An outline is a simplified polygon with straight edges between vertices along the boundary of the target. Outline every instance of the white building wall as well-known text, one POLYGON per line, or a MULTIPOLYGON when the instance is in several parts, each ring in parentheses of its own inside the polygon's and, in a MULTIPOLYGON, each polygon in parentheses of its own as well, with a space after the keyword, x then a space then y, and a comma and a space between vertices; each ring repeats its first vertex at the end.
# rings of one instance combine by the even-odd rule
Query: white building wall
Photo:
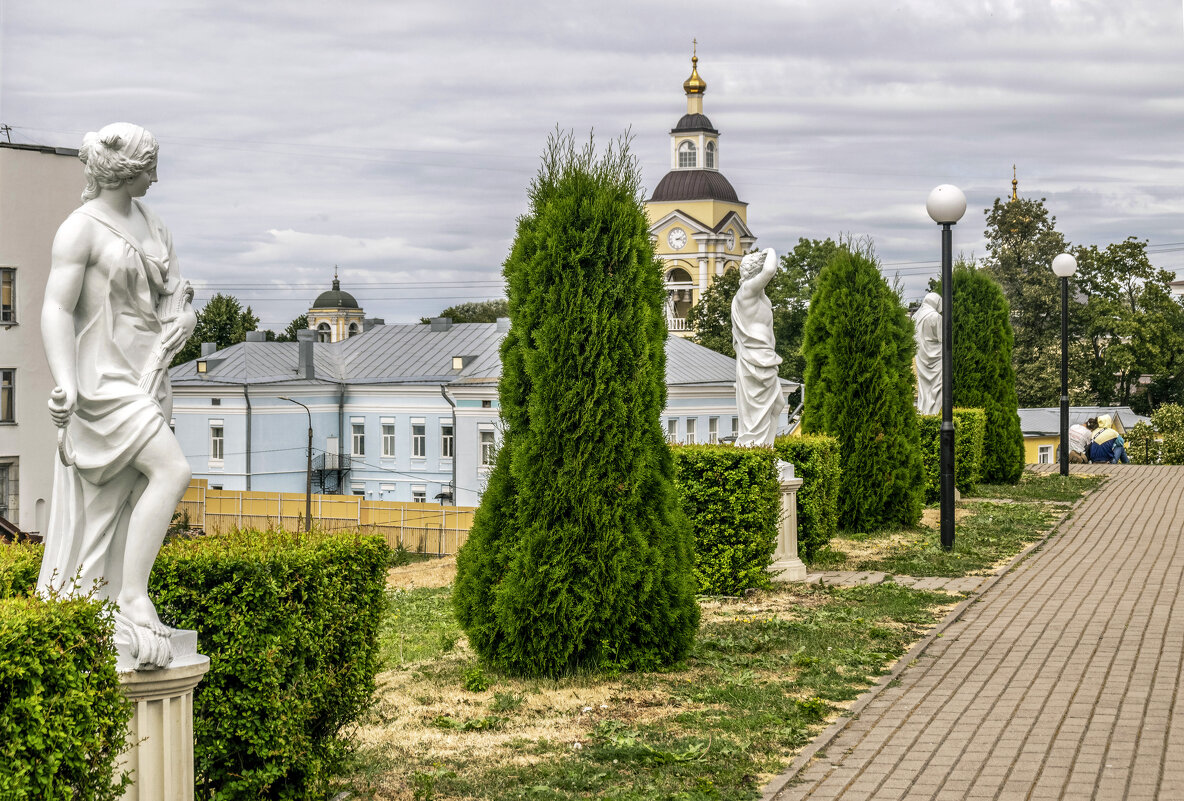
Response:
POLYGON ((74 153, 16 149, 0 144, 0 267, 16 268, 16 322, 0 324, 0 369, 16 369, 15 422, 0 425, 0 464, 10 465, 9 474, 16 489, 7 500, 12 521, 25 531, 43 531, 47 520, 56 448, 56 430, 49 416, 47 402, 54 385, 43 350, 40 331, 41 308, 50 265, 52 241, 59 225, 80 203, 80 195, 85 185, 81 163, 74 153))

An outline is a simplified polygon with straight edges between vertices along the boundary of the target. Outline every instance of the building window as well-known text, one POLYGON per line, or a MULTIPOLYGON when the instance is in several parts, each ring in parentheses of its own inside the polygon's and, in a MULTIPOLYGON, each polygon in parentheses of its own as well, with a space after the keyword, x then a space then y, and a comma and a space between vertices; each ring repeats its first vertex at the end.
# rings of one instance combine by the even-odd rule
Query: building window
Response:
POLYGON ((1053 445, 1040 445, 1038 448, 1038 464, 1052 464, 1053 449, 1053 445))
POLYGON ((394 458, 396 455, 396 443, 395 424, 393 419, 387 418, 381 419, 382 445, 382 456, 385 458, 394 458))
POLYGON ((351 421, 351 452, 352 456, 359 457, 365 456, 365 429, 364 422, 359 422, 351 421))
POLYGON ((349 324, 348 335, 350 338, 360 333, 358 324, 355 322, 349 324))
POLYGON ((713 444, 717 444, 719 441, 719 436, 718 425, 719 421, 718 417, 711 417, 709 420, 708 443, 713 444))
POLYGON ((209 443, 209 461, 213 464, 221 464, 224 460, 224 427, 222 421, 211 421, 209 427, 210 436, 209 443))
POLYGON ((15 369, 0 369, 0 423, 15 423, 15 369))
POLYGON ((480 431, 479 435, 481 467, 489 467, 493 466, 495 458, 495 436, 493 431, 480 431))
POLYGON ((365 493, 365 484, 351 484, 351 492, 353 496, 357 496, 364 497, 365 493))
POLYGON ((412 458, 422 459, 426 457, 426 424, 422 422, 412 423, 412 458))
POLYGON ((733 416, 731 419, 731 432, 733 437, 738 437, 739 431, 738 416, 733 416))
POLYGON ((679 145, 678 152, 678 166, 681 168, 693 168, 697 166, 697 149, 694 143, 690 141, 684 141, 679 145))
POLYGON ((426 503, 426 485, 412 485, 412 501, 416 503, 426 503))
POLYGON ((452 424, 450 423, 441 423, 441 459, 449 459, 453 458, 453 446, 454 441, 452 424))
POLYGON ((481 405, 482 403, 482 408, 492 408, 492 401, 490 400, 482 400, 481 405))
POLYGON ((696 444, 696 427, 697 419, 692 417, 687 419, 686 424, 686 444, 696 444))
POLYGON ((321 342, 331 342, 332 335, 331 332, 331 326, 326 322, 321 322, 317 327, 317 339, 321 342))
POLYGON ((11 324, 16 322, 16 306, 15 283, 16 270, 12 268, 0 268, 0 324, 11 324))
POLYGON ((714 142, 708 142, 705 151, 705 167, 714 169, 716 165, 715 161, 716 147, 714 142))
POLYGON ((14 516, 11 512, 10 496, 16 494, 9 486, 15 484, 15 479, 11 478, 15 471, 15 466, 10 463, 0 464, 0 517, 11 521, 14 516))
POLYGON ((669 418, 666 423, 666 438, 668 443, 673 444, 677 442, 677 431, 678 427, 677 418, 669 418))

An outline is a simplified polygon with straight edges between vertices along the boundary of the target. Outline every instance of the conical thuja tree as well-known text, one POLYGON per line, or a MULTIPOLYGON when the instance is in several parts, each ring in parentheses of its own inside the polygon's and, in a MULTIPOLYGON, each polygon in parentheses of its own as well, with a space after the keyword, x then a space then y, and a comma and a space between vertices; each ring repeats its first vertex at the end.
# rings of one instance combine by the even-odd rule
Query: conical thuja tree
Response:
POLYGON ((672 460, 659 421, 665 403, 663 290, 660 267, 654 259, 641 199, 637 164, 626 143, 616 143, 598 158, 591 143, 577 151, 570 136, 551 137, 503 272, 507 279, 511 328, 501 347, 503 371, 499 389, 505 436, 468 540, 459 554, 453 605, 472 645, 483 658, 512 673, 552 677, 606 665, 643 668, 673 662, 688 652, 698 621, 692 570, 691 529, 674 493, 672 460))
POLYGON ((915 524, 920 518, 924 495, 924 482, 914 399, 915 378, 911 368, 915 349, 912 323, 894 291, 885 282, 869 249, 859 253, 847 248, 839 250, 818 277, 804 332, 803 348, 806 364, 803 430, 831 434, 839 440, 841 469, 840 524, 846 530, 871 531, 893 526, 915 524))
POLYGON ((960 263, 953 272, 953 320, 952 382, 954 405, 961 407, 983 408, 986 416, 988 447, 984 448, 982 470, 984 483, 1016 483, 1022 474, 1024 463, 1023 435, 1019 421, 1015 373, 1012 360, 1014 342, 1009 307, 1001 286, 984 272, 960 263))

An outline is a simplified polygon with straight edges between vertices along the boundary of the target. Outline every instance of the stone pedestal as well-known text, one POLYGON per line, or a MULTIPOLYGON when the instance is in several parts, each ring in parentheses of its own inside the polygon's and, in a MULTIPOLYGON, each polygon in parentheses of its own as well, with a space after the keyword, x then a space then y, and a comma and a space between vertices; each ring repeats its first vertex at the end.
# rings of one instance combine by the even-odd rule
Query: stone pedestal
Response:
POLYGON ((173 660, 166 669, 120 672, 122 691, 135 705, 129 736, 130 749, 122 755, 119 770, 132 770, 133 783, 123 796, 123 801, 192 801, 194 797, 193 691, 209 668, 209 658, 196 652, 196 631, 179 631, 173 637, 173 660))
POLYGON ((806 567, 798 556, 797 535, 796 494, 804 482, 794 476, 793 465, 778 459, 777 464, 779 474, 781 493, 781 511, 777 544, 774 554, 774 561, 769 570, 774 581, 804 581, 806 577, 806 567))

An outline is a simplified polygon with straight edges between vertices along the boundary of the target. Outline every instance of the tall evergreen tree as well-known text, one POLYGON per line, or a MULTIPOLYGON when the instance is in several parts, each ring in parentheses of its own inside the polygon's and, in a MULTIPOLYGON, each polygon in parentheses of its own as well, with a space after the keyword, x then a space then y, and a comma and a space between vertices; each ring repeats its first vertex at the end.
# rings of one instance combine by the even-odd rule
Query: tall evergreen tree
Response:
POLYGON ((1016 483, 1022 474, 1024 462, 1023 435, 1017 410, 1018 405, 1012 360, 1013 336, 1008 303, 999 284, 985 273, 964 262, 958 262, 953 273, 953 316, 952 389, 954 406, 985 409, 988 447, 984 448, 982 470, 984 483, 1016 483))
POLYGON ((556 676, 609 664, 644 668, 675 661, 688 651, 699 620, 692 570, 691 529, 674 492, 672 459, 661 430, 660 415, 666 401, 662 270, 654 258, 641 198, 637 164, 626 143, 617 143, 598 159, 591 143, 578 152, 570 135, 551 137, 506 263, 511 329, 502 344, 503 371, 499 391, 506 434, 468 540, 459 555, 454 607, 474 649, 497 666, 520 675, 556 676))
POLYGON ((1024 407, 1053 407, 1059 403, 1059 350, 1060 324, 1058 280, 1051 270, 1052 259, 1069 247, 1062 234, 1055 229, 1056 220, 1043 205, 1045 201, 1020 198, 1005 201, 997 198, 987 213, 986 245, 987 255, 983 263, 988 274, 1000 284, 1011 309, 1014 340, 1013 360, 1019 404, 1024 407))
POLYGON ((847 530, 870 531, 898 525, 913 525, 919 520, 924 498, 924 480, 914 399, 915 380, 912 364, 915 348, 912 324, 896 293, 886 283, 869 248, 860 253, 839 249, 818 277, 804 331, 805 381, 806 389, 802 423, 805 431, 831 434, 839 439, 841 464, 840 525, 847 530))

